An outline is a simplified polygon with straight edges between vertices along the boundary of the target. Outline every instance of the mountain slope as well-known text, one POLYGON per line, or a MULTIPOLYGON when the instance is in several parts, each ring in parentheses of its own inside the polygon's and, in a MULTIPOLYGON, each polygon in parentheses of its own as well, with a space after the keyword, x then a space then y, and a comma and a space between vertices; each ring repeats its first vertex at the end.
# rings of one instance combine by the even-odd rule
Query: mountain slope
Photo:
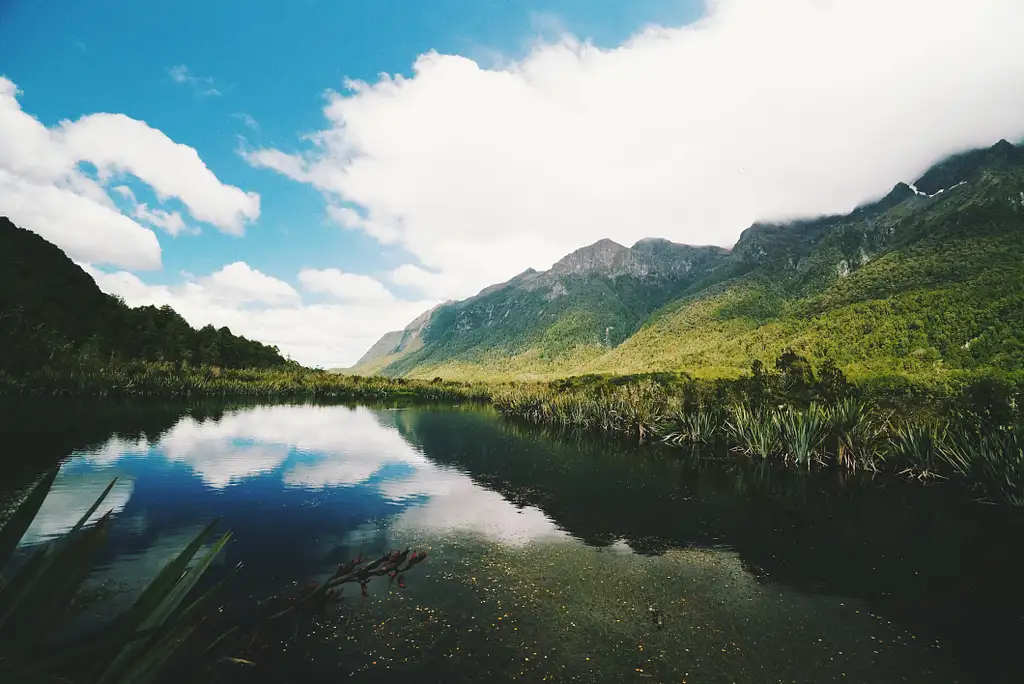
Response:
POLYGON ((127 307, 118 299, 102 292, 91 277, 55 246, 36 234, 16 226, 5 217, 0 217, 0 371, 16 376, 46 367, 74 367, 82 364, 139 361, 159 361, 201 363, 233 368, 281 366, 287 363, 275 348, 234 335, 226 328, 205 327, 197 331, 169 307, 127 307))
POLYGON ((814 359, 833 358, 851 374, 940 374, 949 370, 989 368, 1018 371, 1024 364, 1024 149, 1003 141, 992 147, 955 156, 933 167, 911 186, 900 182, 887 196, 845 215, 779 224, 756 224, 745 231, 731 251, 675 245, 666 241, 642 241, 629 250, 605 240, 568 256, 544 274, 528 273, 470 299, 439 308, 422 327, 422 348, 396 356, 377 369, 385 374, 424 377, 548 378, 581 373, 628 373, 673 370, 709 375, 735 376, 755 358, 770 363, 784 347, 793 347, 814 359))
POLYGON ((506 282, 490 287, 466 301, 446 303, 433 311, 426 322, 418 319, 409 328, 416 328, 411 344, 406 335, 403 347, 389 344, 398 334, 389 332, 351 371, 363 374, 380 370, 389 375, 401 375, 417 369, 438 368, 455 359, 471 365, 492 367, 512 360, 521 366, 516 373, 552 370, 570 361, 578 363, 596 359, 633 334, 650 314, 711 272, 728 252, 716 247, 691 247, 660 240, 643 240, 629 249, 607 239, 569 254, 546 272, 527 271, 506 282))

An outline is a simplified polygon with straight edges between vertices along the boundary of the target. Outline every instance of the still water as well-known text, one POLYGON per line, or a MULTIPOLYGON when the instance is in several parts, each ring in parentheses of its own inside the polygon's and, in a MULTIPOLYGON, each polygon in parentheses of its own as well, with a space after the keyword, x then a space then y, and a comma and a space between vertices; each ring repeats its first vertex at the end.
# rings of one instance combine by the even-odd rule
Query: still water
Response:
POLYGON ((230 587, 235 596, 267 596, 296 581, 321 578, 343 560, 407 547, 430 550, 429 560, 410 573, 404 591, 373 581, 365 599, 349 586, 340 619, 322 647, 274 681, 781 682, 1024 682, 1019 652, 1024 630, 1022 526, 1019 515, 969 502, 945 487, 803 475, 586 438, 542 434, 477 408, 282 405, 155 408, 123 406, 7 411, 0 438, 12 451, 35 455, 31 466, 0 470, 8 493, 53 459, 64 458, 59 477, 24 543, 33 545, 66 531, 115 475, 120 479, 104 507, 116 512, 107 556, 90 581, 90 591, 102 591, 107 609, 127 605, 158 568, 214 517, 236 534, 220 560, 222 569, 245 563, 230 587))

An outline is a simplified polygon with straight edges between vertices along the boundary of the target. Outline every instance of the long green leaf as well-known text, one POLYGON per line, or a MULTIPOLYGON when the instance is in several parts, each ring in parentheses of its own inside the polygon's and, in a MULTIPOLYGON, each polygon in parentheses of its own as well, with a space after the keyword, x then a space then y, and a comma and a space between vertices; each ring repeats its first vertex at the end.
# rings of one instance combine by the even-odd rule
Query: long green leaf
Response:
POLYGON ((0 529, 0 571, 5 567, 17 546, 34 519, 46 498, 57 475, 59 468, 53 468, 46 474, 14 511, 11 516, 0 529))
POLYGON ((4 636, 15 641, 29 642, 42 636, 63 618, 83 583, 93 568, 97 556, 107 538, 109 518, 108 513, 93 527, 77 535, 53 554, 35 582, 26 589, 28 595, 20 604, 5 627, 4 636))
POLYGON ((27 596, 26 588, 37 580, 42 570, 49 561, 49 556, 53 549, 52 544, 43 544, 18 571, 9 583, 0 588, 0 635, 7 620, 23 599, 27 596))
POLYGON ((180 552, 178 556, 166 564, 154 579, 150 583, 125 615, 121 627, 127 628, 128 633, 136 631, 156 608, 170 590, 181 578, 190 563, 206 539, 219 522, 219 518, 210 523, 204 530, 199 533, 187 547, 180 552))
POLYGON ((117 684, 144 684, 154 681, 162 672, 162 668, 196 629, 196 625, 182 624, 171 631, 162 638, 154 642, 150 642, 139 658, 136 659, 131 668, 117 679, 117 684))
MULTIPOLYGON (((134 614, 119 629, 130 627, 132 632, 139 628, 146 629, 161 627, 183 600, 231 536, 230 532, 225 534, 196 565, 184 572, 175 572, 176 567, 186 568, 189 561, 196 555, 203 541, 215 525, 215 521, 198 535, 186 549, 168 564, 147 588, 131 610, 134 614)), ((135 642, 127 645, 117 656, 100 678, 98 684, 121 683, 122 673, 135 666, 138 658, 146 656, 148 642, 135 642)))
POLYGON ((68 533, 69 536, 75 534, 85 525, 88 520, 96 511, 109 494, 117 482, 116 476, 106 487, 93 504, 68 533))
MULTIPOLYGON (((116 482, 116 477, 97 498, 92 505, 67 534, 60 540, 44 545, 22 569, 11 583, 3 588, 0 598, 0 632, 12 617, 19 606, 27 601, 32 602, 36 585, 41 581, 45 583, 47 574, 54 565, 61 567, 68 557, 61 555, 64 549, 55 552, 53 548, 72 543, 77 534, 109 494, 116 482)), ((36 487, 20 508, 28 506, 33 516, 37 515, 43 499, 48 492, 57 473, 57 469, 53 469, 36 487)), ((23 521, 18 524, 27 528, 23 521)))

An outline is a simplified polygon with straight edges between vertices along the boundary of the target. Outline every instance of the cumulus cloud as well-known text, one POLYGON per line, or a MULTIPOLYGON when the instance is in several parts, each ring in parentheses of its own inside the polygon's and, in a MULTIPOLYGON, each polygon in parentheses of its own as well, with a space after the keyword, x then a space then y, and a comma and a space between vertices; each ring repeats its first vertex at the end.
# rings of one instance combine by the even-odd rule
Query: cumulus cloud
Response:
POLYGON ((224 300, 232 304, 241 304, 253 302, 272 304, 295 302, 299 300, 299 293, 289 284, 252 268, 243 262, 235 262, 224 267, 210 275, 199 280, 200 287, 215 298, 224 300))
POLYGON ((968 5, 952 0, 777 0, 711 0, 703 19, 684 28, 650 27, 615 49, 601 49, 568 36, 538 44, 525 58, 489 70, 464 57, 429 53, 418 58, 409 77, 384 75, 375 83, 349 82, 345 93, 329 92, 324 110, 327 126, 313 136, 309 152, 265 149, 248 153, 247 160, 321 189, 337 222, 410 251, 417 263, 393 275, 434 294, 465 295, 529 267, 543 268, 572 249, 606 236, 626 244, 649 235, 690 243, 730 245, 751 222, 847 211, 862 201, 885 194, 898 180, 911 180, 939 158, 958 150, 1024 136, 1024 46, 1016 30, 1024 20, 1024 4, 1016 0, 979 0, 968 5), (438 274, 456 284, 443 286, 423 273, 438 274))
MULTIPOLYGON (((337 303, 307 304, 290 284, 262 273, 243 262, 235 262, 207 276, 191 277, 177 285, 153 285, 126 271, 107 271, 85 263, 79 264, 92 276, 103 291, 120 296, 131 306, 154 305, 169 305, 195 327, 211 324, 217 327, 227 326, 235 333, 279 347, 283 352, 302 364, 330 368, 351 366, 384 332, 402 328, 411 320, 438 302, 432 299, 411 301, 395 300, 382 307, 382 300, 364 297, 374 291, 361 279, 374 280, 366 276, 353 276, 365 290, 361 299, 351 298, 337 303)), ((316 273, 330 273, 332 269, 316 273)))
POLYGON ((394 300, 394 296, 385 288, 381 282, 372 277, 364 275, 345 273, 337 269, 331 268, 322 270, 312 269, 302 269, 299 274, 299 279, 305 289, 310 292, 326 294, 339 301, 378 303, 386 303, 394 300))
POLYGON ((159 268, 161 251, 155 235, 144 223, 177 234, 187 229, 181 213, 138 203, 128 186, 116 185, 116 192, 131 203, 131 216, 120 211, 110 197, 107 183, 120 175, 132 175, 151 187, 161 202, 176 197, 193 217, 234 235, 243 233, 245 224, 259 217, 259 196, 222 183, 206 166, 193 148, 177 143, 145 123, 120 114, 97 113, 48 128, 20 107, 16 85, 0 76, 0 213, 61 247, 74 259, 136 270, 159 268), (83 169, 84 163, 95 169, 95 178, 83 169))

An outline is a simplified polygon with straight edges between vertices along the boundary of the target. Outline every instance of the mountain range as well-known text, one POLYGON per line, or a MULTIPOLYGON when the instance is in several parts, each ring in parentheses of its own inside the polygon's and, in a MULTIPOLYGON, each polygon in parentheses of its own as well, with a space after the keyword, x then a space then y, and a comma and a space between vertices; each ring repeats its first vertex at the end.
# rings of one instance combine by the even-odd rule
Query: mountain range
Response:
POLYGON ((403 330, 385 334, 348 372, 401 377, 483 379, 544 379, 589 373, 628 374, 658 371, 685 371, 695 375, 732 377, 758 359, 770 363, 787 347, 818 361, 829 357, 852 376, 891 374, 917 376, 976 370, 1020 371, 1024 357, 1024 149, 1004 140, 991 147, 955 155, 934 166, 912 184, 898 183, 886 196, 846 214, 784 223, 757 223, 746 229, 732 248, 684 245, 650 237, 627 247, 606 239, 572 252, 544 272, 529 270, 462 301, 447 302, 421 315, 403 330))

